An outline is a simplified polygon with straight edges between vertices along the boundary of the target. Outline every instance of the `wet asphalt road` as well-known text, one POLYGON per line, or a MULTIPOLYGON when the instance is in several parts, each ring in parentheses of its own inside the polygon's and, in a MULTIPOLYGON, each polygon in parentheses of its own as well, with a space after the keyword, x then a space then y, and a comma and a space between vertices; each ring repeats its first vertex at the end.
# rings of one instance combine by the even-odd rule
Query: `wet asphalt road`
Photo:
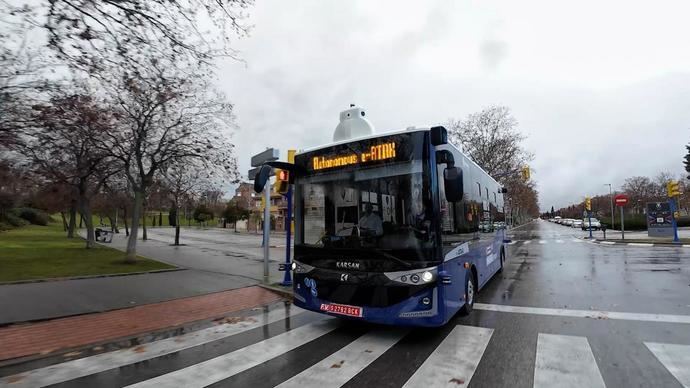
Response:
POLYGON ((503 387, 561 386, 596 387, 690 387, 690 248, 631 247, 598 245, 580 240, 583 232, 542 221, 537 221, 511 231, 513 242, 509 246, 505 269, 479 292, 477 308, 468 316, 457 316, 445 327, 434 329, 405 329, 348 323, 277 304, 255 312, 249 325, 238 332, 181 347, 189 339, 181 338, 169 344, 158 344, 168 352, 128 351, 109 359, 83 358, 78 365, 56 364, 54 370, 29 372, 30 366, 0 369, 0 377, 17 373, 37 379, 27 387, 57 382, 59 386, 125 386, 138 383, 142 386, 225 386, 248 387, 297 386, 398 387, 402 386, 503 387), (497 306, 512 309, 519 312, 493 311, 497 306), (617 316, 599 312, 623 312, 617 316))

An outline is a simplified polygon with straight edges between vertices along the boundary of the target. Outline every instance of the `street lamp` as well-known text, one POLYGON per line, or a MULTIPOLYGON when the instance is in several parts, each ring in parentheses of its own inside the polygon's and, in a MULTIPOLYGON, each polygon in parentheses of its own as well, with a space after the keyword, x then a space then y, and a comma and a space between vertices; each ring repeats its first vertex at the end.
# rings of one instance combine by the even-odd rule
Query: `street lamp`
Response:
POLYGON ((609 183, 603 185, 608 185, 610 190, 610 197, 611 213, 611 217, 612 217, 611 221, 612 223, 611 228, 612 230, 615 226, 615 217, 613 201, 612 186, 613 185, 609 183))

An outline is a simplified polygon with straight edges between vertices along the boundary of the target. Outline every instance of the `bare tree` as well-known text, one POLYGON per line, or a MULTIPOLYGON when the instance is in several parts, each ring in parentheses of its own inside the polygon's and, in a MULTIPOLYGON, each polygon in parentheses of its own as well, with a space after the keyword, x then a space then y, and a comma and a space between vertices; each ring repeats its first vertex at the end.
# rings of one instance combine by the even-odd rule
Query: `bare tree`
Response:
POLYGON ((37 46, 30 43, 27 37, 32 28, 27 18, 34 15, 34 9, 26 5, 19 7, 0 0, 0 59, 0 148, 11 148, 20 138, 21 131, 31 124, 30 108, 36 101, 41 93, 50 89, 53 84, 46 76, 46 72, 52 66, 46 54, 39 51, 37 46))
POLYGON ((521 143, 526 137, 517 128, 518 122, 512 115, 509 108, 504 106, 490 106, 477 113, 470 114, 465 120, 451 120, 449 126, 449 137, 454 144, 462 146, 463 151, 475 162, 491 175, 499 179, 517 174, 521 167, 533 159, 533 155, 525 150, 521 143))
MULTIPOLYGON (((175 217, 175 230, 174 245, 180 245, 180 206, 185 199, 189 199, 202 192, 208 190, 212 187, 211 174, 201 165, 195 159, 190 160, 178 160, 163 172, 164 182, 168 187, 175 217)), ((224 174, 220 170, 216 175, 220 178, 224 174)))
MULTIPOLYGON (((51 182, 71 185, 78 193, 78 206, 86 224, 87 231, 86 248, 95 247, 95 240, 90 201, 92 196, 98 192, 102 186, 104 177, 112 173, 107 158, 107 153, 95 147, 93 140, 111 127, 113 123, 113 116, 111 112, 86 95, 55 96, 49 105, 40 105, 34 106, 35 113, 33 119, 37 125, 27 131, 27 140, 20 150, 30 161, 35 173, 42 176, 51 182)), ((70 231, 74 226, 73 215, 70 222, 70 231)))
POLYGON ((99 138, 100 147, 114 158, 125 175, 134 194, 134 200, 131 218, 131 232, 128 240, 126 261, 132 262, 136 260, 136 241, 142 209, 147 192, 153 184, 156 177, 178 161, 193 160, 202 168, 221 167, 232 180, 237 178, 237 167, 232 145, 229 140, 229 128, 233 122, 232 106, 224 100, 223 96, 216 93, 203 76, 192 77, 180 72, 170 74, 169 69, 160 69, 156 77, 144 77, 137 75, 122 79, 122 84, 110 89, 111 97, 117 106, 119 121, 118 130, 109 131, 99 138))
POLYGON ((646 202, 652 199, 655 193, 654 183, 647 177, 641 176, 637 176, 628 178, 624 181, 624 185, 622 187, 623 191, 629 196, 632 206, 637 212, 641 212, 646 202))
POLYGON ((49 34, 49 44, 70 66, 84 70, 95 76, 107 77, 113 67, 133 72, 149 65, 151 58, 166 58, 170 65, 180 65, 184 68, 192 64, 211 64, 213 58, 220 56, 236 57, 236 53, 230 46, 231 37, 247 35, 249 28, 245 23, 247 9, 253 4, 251 0, 48 0, 45 26, 49 34))

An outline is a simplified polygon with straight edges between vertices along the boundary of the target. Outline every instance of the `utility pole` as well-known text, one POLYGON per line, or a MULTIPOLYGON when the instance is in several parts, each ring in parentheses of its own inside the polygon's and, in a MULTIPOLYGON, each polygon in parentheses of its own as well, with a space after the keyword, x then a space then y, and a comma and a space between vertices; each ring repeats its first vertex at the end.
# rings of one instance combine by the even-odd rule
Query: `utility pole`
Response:
POLYGON ((605 184, 603 185, 608 185, 610 189, 610 196, 611 216, 611 221, 612 223, 611 228, 613 229, 615 226, 615 219, 614 204, 612 190, 612 184, 608 183, 610 184, 605 184))

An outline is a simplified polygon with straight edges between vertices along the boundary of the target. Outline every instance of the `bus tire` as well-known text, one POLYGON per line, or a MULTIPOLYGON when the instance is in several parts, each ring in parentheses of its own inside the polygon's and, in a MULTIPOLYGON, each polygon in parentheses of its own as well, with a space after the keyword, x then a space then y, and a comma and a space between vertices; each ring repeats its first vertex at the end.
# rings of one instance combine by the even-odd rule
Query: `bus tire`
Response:
POLYGON ((505 259, 505 253, 504 249, 501 249, 500 258, 500 266, 497 272, 500 273, 504 272, 503 271, 505 259))
POLYGON ((462 312, 467 315, 471 313, 473 309, 473 305, 476 297, 477 288, 475 279, 473 275, 472 271, 467 271, 467 278, 465 282, 465 302, 462 308, 462 312))

